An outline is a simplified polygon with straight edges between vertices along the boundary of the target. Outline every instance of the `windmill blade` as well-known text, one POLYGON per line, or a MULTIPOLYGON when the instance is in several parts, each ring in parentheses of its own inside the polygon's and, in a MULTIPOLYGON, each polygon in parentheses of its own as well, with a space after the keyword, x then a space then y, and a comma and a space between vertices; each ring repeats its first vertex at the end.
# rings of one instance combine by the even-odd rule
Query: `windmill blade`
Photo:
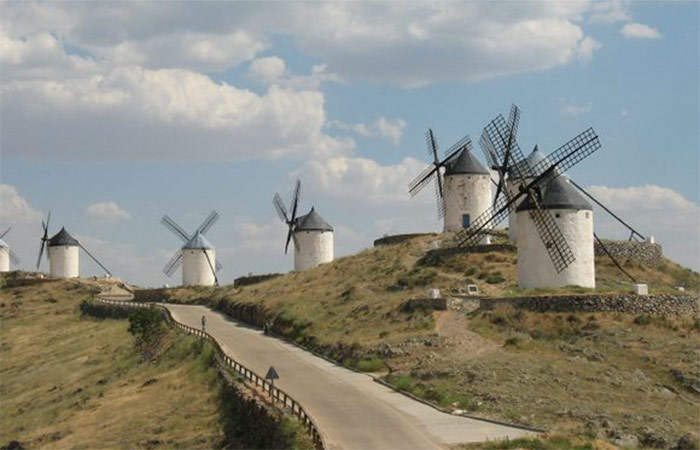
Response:
POLYGON ((438 220, 444 218, 445 210, 444 194, 443 191, 442 177, 439 171, 437 171, 437 175, 435 179, 435 191, 437 206, 438 220))
POLYGON ((101 263, 80 243, 79 244, 80 248, 98 265, 110 276, 113 276, 111 272, 101 263))
POLYGON ((43 255, 45 246, 46 246, 46 241, 44 240, 43 239, 41 243, 39 255, 37 260, 36 269, 38 271, 40 267, 41 259, 43 255))
POLYGON ((221 270, 223 267, 221 263, 217 260, 215 264, 215 268, 217 272, 221 270))
POLYGON ((168 216, 169 215, 164 215, 161 220, 162 224, 171 231, 182 240, 186 243, 191 239, 191 236, 168 216))
POLYGON ((203 250, 204 254, 206 258, 211 271, 214 277, 216 287, 217 286, 219 285, 218 278, 216 274, 216 270, 210 259, 209 255, 206 250, 203 250))
POLYGON ((20 260, 19 256, 10 249, 9 252, 9 257, 12 262, 15 265, 19 265, 21 262, 21 258, 20 260))
POLYGON ((494 205, 487 209, 474 220, 468 228, 461 230, 455 234, 454 239, 455 245, 461 247, 471 247, 477 244, 482 238, 484 232, 496 227, 497 225, 508 217, 510 211, 514 209, 517 202, 525 193, 521 193, 510 199, 503 196, 494 203, 494 205))
POLYGON ((290 208, 291 212, 291 217, 290 215, 289 223, 293 225, 296 219, 297 215, 298 206, 300 198, 300 191, 301 183, 299 179, 297 179, 295 185, 294 191, 290 208))
POLYGON ((438 173, 438 167, 431 165, 423 170, 419 176, 414 179, 409 185, 409 194, 413 197, 417 195, 431 180, 437 171, 438 173))
POLYGON ((535 176, 539 176, 548 170, 552 172, 548 181, 555 178, 569 169, 602 147, 598 136, 592 128, 587 129, 551 153, 546 159, 535 165, 532 169, 535 176))
POLYGON ((515 140, 519 124, 520 116, 520 110, 518 106, 514 104, 512 104, 508 122, 509 138, 511 142, 515 140))
POLYGON ((529 198, 534 202, 537 209, 529 211, 529 214, 538 231, 538 233, 552 261, 558 274, 575 261, 575 257, 559 228, 551 212, 551 211, 541 208, 534 194, 529 198))
POLYGON ((213 210, 197 229, 197 231, 203 235, 217 222, 220 216, 217 211, 213 210))
POLYGON ((464 137, 459 140, 447 149, 444 153, 446 157, 439 163, 444 166, 447 162, 457 155, 466 148, 468 151, 472 151, 472 143, 471 139, 469 135, 465 135, 464 137))
POLYGON ((426 139, 427 149, 428 147, 428 154, 432 156, 435 164, 439 164, 438 149, 438 145, 437 140, 431 128, 429 128, 425 135, 426 139))
POLYGON ((289 226, 289 228, 286 240, 285 249, 285 254, 287 254, 290 241, 292 239, 293 233, 293 229, 294 225, 290 223, 289 226))
POLYGON ((528 178, 532 178, 528 165, 515 137, 511 137, 509 127, 502 115, 498 115, 483 130, 480 140, 480 144, 495 155, 496 161, 509 161, 509 167, 513 167, 513 174, 516 181, 522 181, 528 178))
POLYGON ((12 225, 5 230, 5 231, 0 234, 0 239, 3 239, 8 233, 12 228, 12 225))
POLYGON ((182 251, 178 250, 168 262, 164 267, 163 271, 169 278, 179 266, 182 262, 182 251))
POLYGON ((285 222, 285 223, 289 222, 287 209, 286 208, 280 195, 276 193, 273 199, 273 204, 281 221, 285 222))

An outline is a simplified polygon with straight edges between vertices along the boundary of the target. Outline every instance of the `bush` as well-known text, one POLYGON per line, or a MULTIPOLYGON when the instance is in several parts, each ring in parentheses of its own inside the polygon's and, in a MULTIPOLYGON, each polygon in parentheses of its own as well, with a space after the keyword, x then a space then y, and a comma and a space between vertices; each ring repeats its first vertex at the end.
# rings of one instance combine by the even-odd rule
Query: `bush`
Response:
POLYGON ((357 363, 356 367, 359 371, 366 372, 377 372, 385 367, 385 362, 381 358, 375 357, 370 358, 366 358, 360 359, 357 363))
POLYGON ((506 280, 505 279, 501 274, 500 272, 494 272, 485 279, 486 283, 491 284, 498 284, 502 283, 506 280))
POLYGON ((416 383, 414 379, 409 375, 404 375, 397 378, 393 381, 394 386, 398 389, 406 391, 410 391, 416 383))
POLYGON ((642 314, 635 317, 634 322, 635 324, 644 326, 650 324, 652 320, 651 316, 646 314, 642 314))
POLYGON ((515 336, 514 336, 506 339, 504 346, 518 346, 518 345, 521 341, 519 337, 515 336))

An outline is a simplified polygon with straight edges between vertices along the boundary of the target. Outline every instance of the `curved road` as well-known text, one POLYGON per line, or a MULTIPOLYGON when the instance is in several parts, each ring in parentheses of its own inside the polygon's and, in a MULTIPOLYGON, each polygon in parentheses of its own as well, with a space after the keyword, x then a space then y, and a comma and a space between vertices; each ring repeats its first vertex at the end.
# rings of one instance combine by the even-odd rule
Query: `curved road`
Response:
POLYGON ((218 342, 228 355, 261 376, 265 374, 270 366, 274 366, 280 377, 276 384, 303 405, 316 422, 328 449, 435 449, 461 443, 528 436, 534 434, 523 430, 443 413, 374 382, 370 376, 345 369, 279 339, 263 335, 260 330, 232 320, 203 306, 165 304, 176 320, 189 326, 200 328, 202 314, 207 318, 206 329, 218 342))

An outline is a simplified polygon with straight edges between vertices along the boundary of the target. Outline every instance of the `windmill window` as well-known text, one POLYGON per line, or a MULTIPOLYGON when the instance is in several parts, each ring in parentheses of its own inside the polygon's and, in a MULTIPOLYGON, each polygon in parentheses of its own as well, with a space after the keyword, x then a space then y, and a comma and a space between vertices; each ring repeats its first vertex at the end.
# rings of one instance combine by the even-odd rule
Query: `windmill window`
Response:
POLYGON ((589 219, 588 218, 590 217, 590 213, 588 212, 585 213, 585 218, 589 219))
POLYGON ((556 218, 560 218, 560 213, 556 213, 555 216, 556 218))

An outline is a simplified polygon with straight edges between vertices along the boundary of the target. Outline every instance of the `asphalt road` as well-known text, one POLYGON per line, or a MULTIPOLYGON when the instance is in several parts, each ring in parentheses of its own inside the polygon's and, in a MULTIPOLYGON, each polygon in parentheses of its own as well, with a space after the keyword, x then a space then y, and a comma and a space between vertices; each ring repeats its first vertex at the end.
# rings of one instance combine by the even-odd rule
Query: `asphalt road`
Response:
POLYGON ((279 339, 263 335, 260 330, 232 320, 203 306, 166 304, 177 321, 196 328, 201 327, 201 316, 206 315, 206 331, 216 339, 227 354, 261 376, 265 374, 270 366, 274 366, 280 377, 275 384, 300 402, 317 424, 328 449, 425 449, 446 448, 457 443, 480 442, 488 440, 528 436, 533 434, 523 430, 443 413, 374 382, 371 377, 338 366, 279 339))

